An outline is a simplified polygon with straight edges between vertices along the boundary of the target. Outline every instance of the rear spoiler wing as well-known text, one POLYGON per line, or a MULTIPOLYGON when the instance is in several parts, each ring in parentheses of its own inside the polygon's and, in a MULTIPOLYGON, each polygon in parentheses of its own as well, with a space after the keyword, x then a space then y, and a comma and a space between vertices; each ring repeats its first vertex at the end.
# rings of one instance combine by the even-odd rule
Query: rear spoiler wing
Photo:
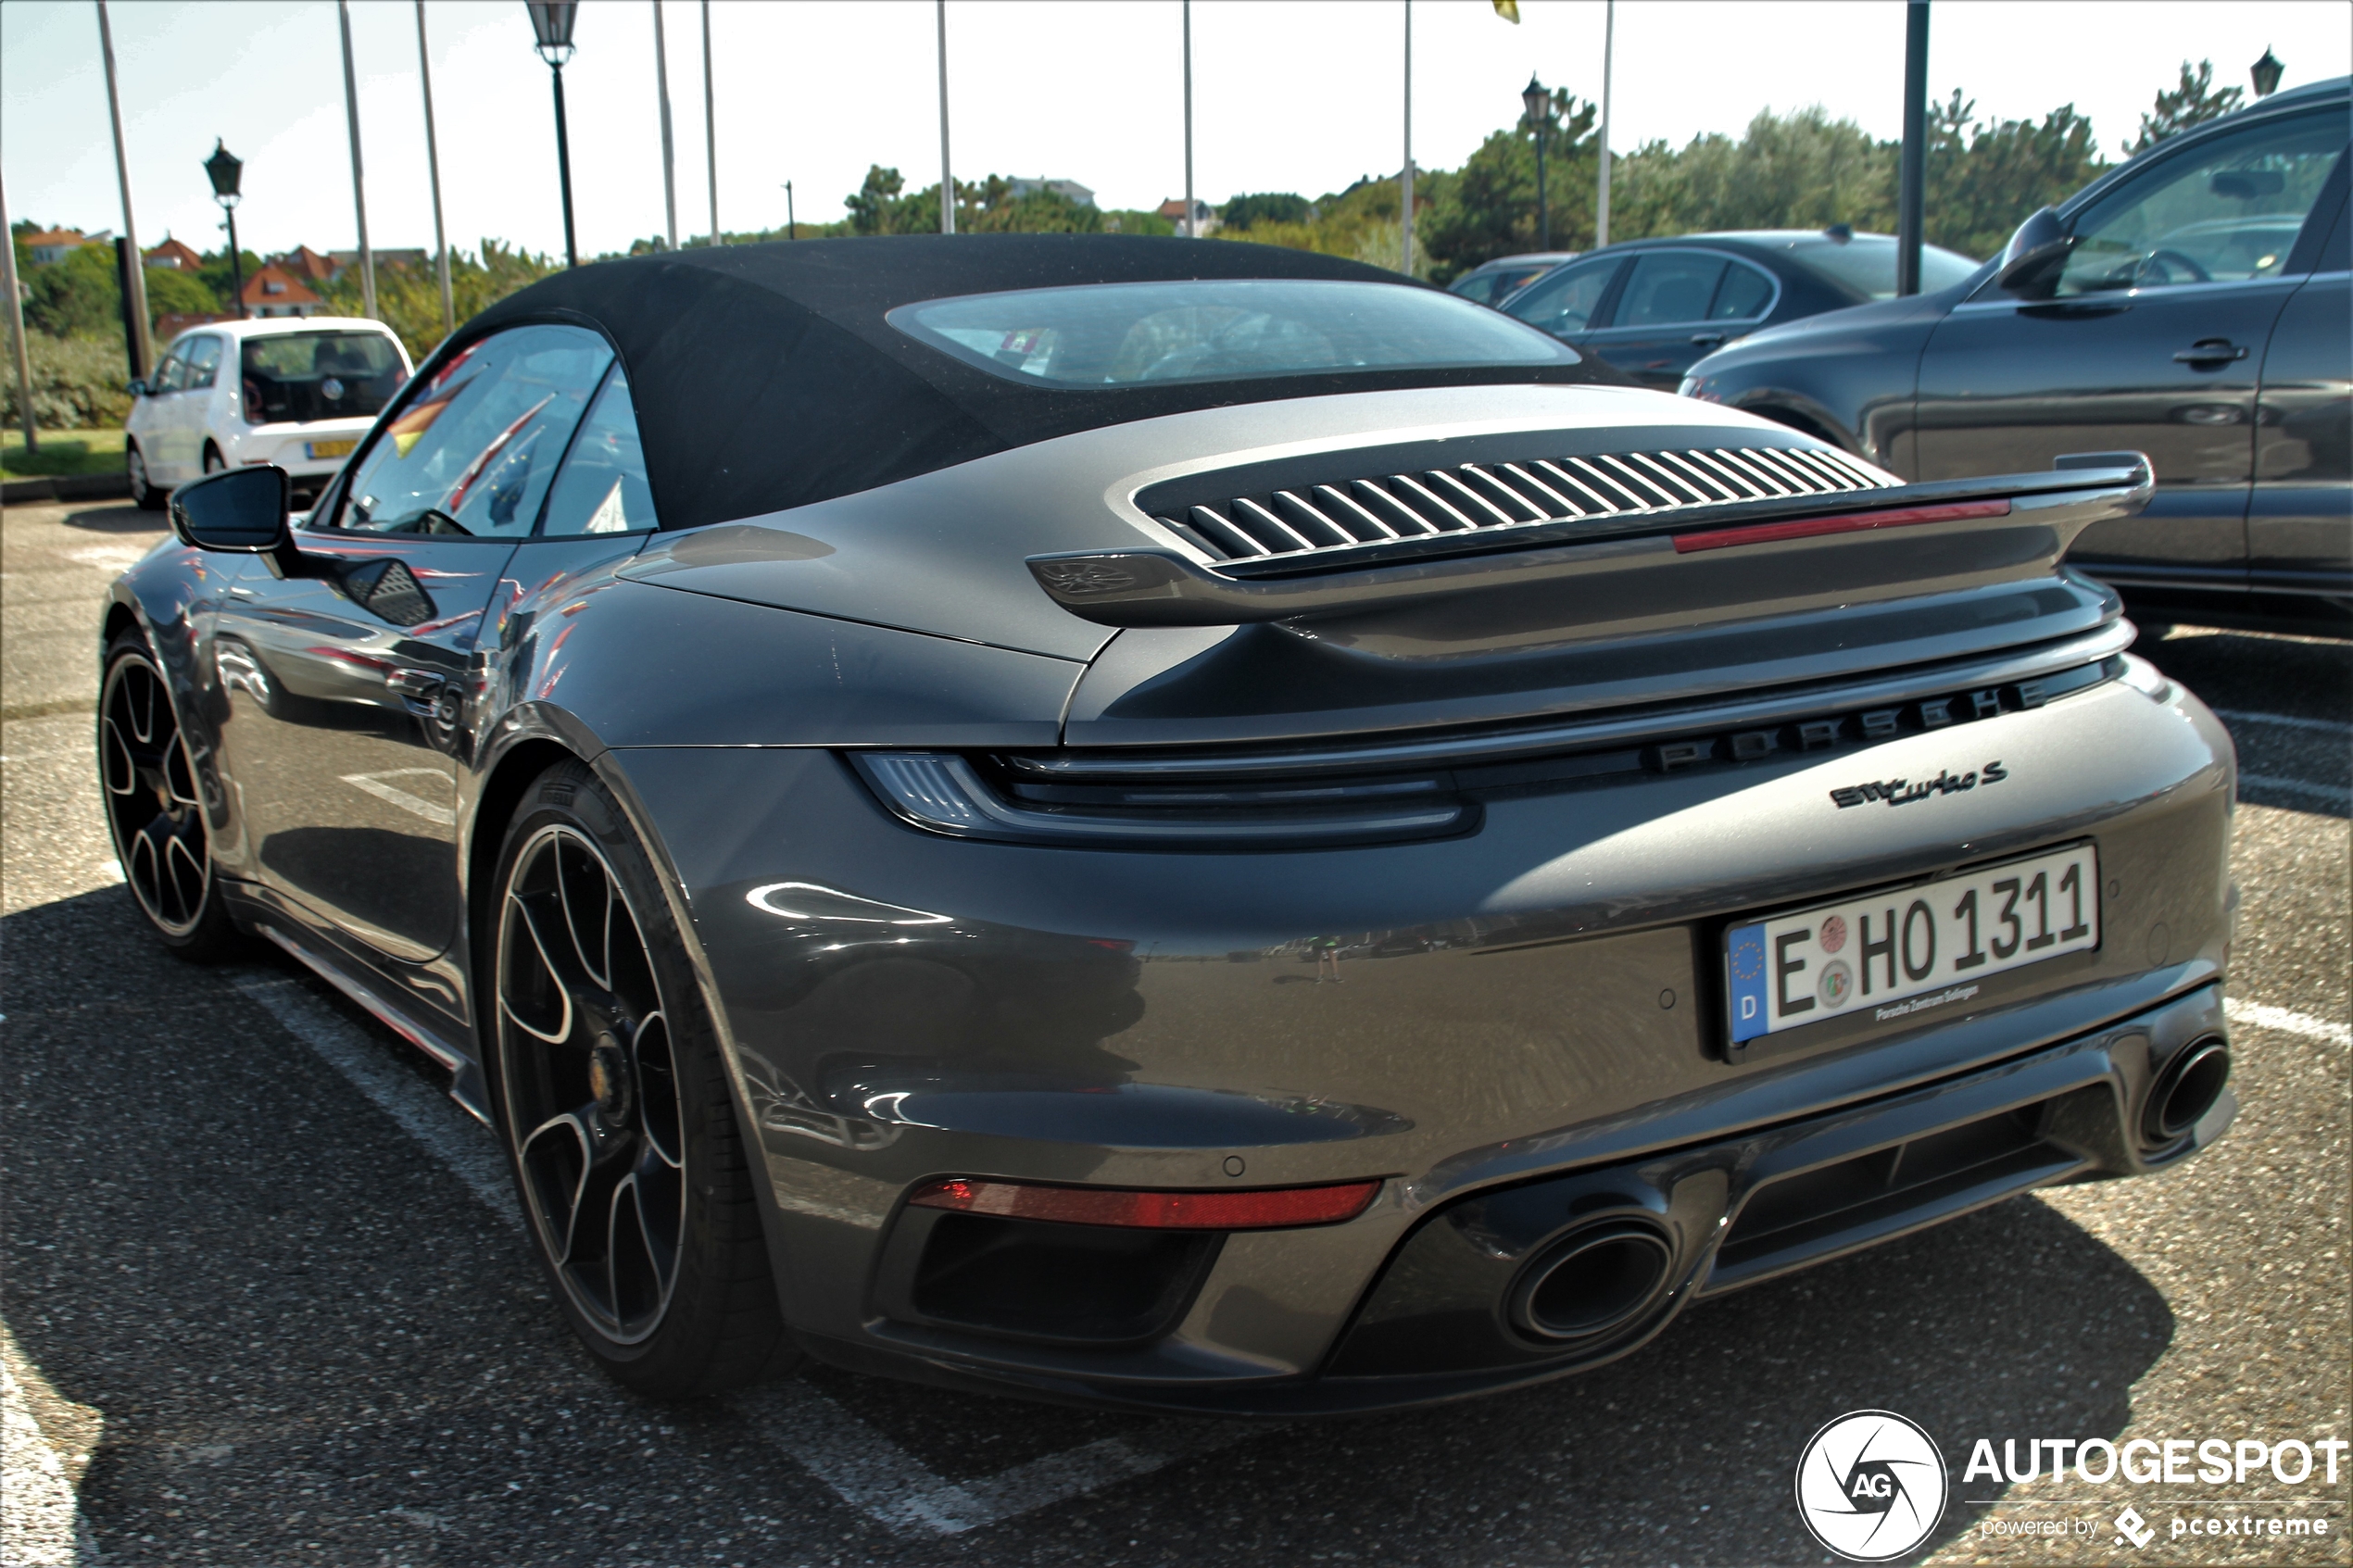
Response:
MULTIPOLYGON (((1503 587, 1520 588, 1551 580, 1636 574, 1648 593, 1667 585, 1657 575, 1722 563, 1730 550, 1764 570, 1768 558, 1805 555, 1807 573, 1837 578, 1857 569, 1879 577, 1889 563, 1829 558, 1863 550, 1875 556, 1915 540, 1955 543, 1982 534, 1982 551, 1934 549, 1921 558, 1931 580, 2051 570, 2083 527, 2138 514, 2153 494, 2153 467, 2143 453, 2112 452, 2060 456, 2050 473, 1957 480, 1824 495, 1784 496, 1680 508, 1648 519, 1622 514, 1447 535, 1459 548, 1434 555, 1430 539, 1386 562, 1381 546, 1353 552, 1347 566, 1282 558, 1203 564, 1175 549, 1127 548, 1038 555, 1026 562, 1043 591, 1071 614, 1113 627, 1205 627, 1361 614, 1503 587)), ((1727 574, 1712 571, 1692 580, 1696 611, 1726 597, 1727 574)))

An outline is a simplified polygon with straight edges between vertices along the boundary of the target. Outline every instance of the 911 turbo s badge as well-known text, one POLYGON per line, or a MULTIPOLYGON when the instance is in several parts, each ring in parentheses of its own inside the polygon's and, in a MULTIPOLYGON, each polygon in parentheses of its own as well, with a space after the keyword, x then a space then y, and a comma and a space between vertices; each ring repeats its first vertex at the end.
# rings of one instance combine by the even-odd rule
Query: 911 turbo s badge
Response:
POLYGON ((1934 779, 1916 783, 1903 779, 1878 781, 1831 790, 1830 797, 1841 809, 1877 801, 1894 808, 1937 796, 1963 793, 1981 785, 2000 783, 2009 776, 1999 759, 1986 763, 1982 769, 1957 776, 1943 769, 1934 779))

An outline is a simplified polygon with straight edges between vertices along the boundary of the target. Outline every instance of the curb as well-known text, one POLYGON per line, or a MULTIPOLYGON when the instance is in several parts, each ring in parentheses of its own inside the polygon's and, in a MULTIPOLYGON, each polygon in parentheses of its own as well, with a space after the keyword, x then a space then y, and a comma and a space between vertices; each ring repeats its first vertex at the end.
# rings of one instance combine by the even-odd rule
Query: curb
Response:
POLYGON ((20 504, 44 501, 128 497, 131 494, 127 473, 35 477, 0 483, 0 504, 20 504))

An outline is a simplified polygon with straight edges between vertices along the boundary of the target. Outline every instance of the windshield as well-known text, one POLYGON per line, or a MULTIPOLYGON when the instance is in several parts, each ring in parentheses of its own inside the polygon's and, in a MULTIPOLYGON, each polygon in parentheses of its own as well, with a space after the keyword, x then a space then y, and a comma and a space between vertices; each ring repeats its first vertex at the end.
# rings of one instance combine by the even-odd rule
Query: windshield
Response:
MULTIPOLYGON (((1894 298, 1897 241, 1885 235, 1857 235, 1844 243, 1825 237, 1792 241, 1786 247, 1797 263, 1867 299, 1894 298)), ((1921 245, 1920 293, 1932 293, 1966 281, 1982 264, 1937 245, 1921 245)))
POLYGON ((928 301, 894 309, 886 318, 902 332, 1006 379, 1063 388, 1234 380, 1362 370, 1575 364, 1576 352, 1518 322, 1447 294, 1399 284, 1336 281, 1253 279, 1141 282, 1032 290, 928 301))
POLYGON ((393 340, 387 334, 363 331, 322 331, 249 337, 243 343, 241 363, 243 415, 247 423, 293 422, 373 416, 381 412, 403 383, 407 371, 393 340))

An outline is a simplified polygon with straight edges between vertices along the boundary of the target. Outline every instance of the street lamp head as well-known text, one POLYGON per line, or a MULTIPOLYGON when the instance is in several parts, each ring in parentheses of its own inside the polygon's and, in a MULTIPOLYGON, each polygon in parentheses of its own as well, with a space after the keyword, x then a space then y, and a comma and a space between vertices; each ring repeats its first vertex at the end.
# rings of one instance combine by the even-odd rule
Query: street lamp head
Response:
POLYGON ((526 0, 526 7, 532 20, 537 52, 551 66, 560 67, 570 59, 573 52, 573 35, 578 0, 526 0))
POLYGON ((1548 122, 1552 100, 1550 93, 1532 73, 1529 82, 1523 92, 1522 96, 1526 116, 1532 129, 1548 122))
POLYGON ((2258 99, 2267 97, 2276 92, 2284 72, 2284 65, 2267 46, 2265 53, 2249 69, 2258 99))
POLYGON ((211 183, 217 201, 225 207, 233 206, 240 198, 241 160, 227 152, 223 144, 217 138, 215 151, 203 165, 211 183))

